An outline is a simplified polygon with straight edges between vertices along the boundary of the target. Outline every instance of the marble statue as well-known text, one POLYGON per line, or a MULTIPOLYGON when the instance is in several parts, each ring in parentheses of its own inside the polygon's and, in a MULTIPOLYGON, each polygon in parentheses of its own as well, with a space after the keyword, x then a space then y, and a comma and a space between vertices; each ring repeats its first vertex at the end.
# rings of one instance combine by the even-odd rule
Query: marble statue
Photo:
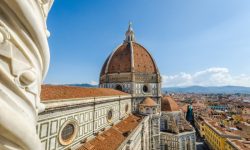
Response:
POLYGON ((39 138, 36 133, 37 116, 39 112, 43 111, 44 107, 40 102, 40 85, 48 70, 50 56, 49 53, 49 48, 47 39, 49 35, 46 25, 47 15, 53 3, 53 0, 0 0, 0 150, 15 150, 19 149, 30 150, 40 150, 41 146, 39 138))

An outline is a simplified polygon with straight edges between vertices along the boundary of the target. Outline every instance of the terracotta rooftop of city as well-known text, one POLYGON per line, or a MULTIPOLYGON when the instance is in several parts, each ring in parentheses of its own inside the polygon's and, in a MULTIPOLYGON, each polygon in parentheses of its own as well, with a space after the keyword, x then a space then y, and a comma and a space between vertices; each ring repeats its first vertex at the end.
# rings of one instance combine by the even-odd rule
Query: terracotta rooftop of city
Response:
POLYGON ((117 90, 105 88, 87 88, 72 86, 53 85, 42 85, 41 90, 41 94, 40 96, 42 101, 54 100, 61 99, 72 99, 77 98, 94 97, 109 96, 128 95, 128 94, 117 90))
POLYGON ((183 107, 182 105, 180 109, 185 113, 187 112, 188 104, 184 104, 183 107))
POLYGON ((179 107, 175 101, 171 96, 165 96, 162 98, 161 107, 161 111, 178 111, 181 109, 179 107))
POLYGON ((125 73, 129 72, 148 73, 157 73, 158 71, 157 67, 150 53, 141 45, 135 42, 134 37, 134 33, 130 25, 129 28, 127 32, 126 33, 126 39, 123 44, 122 44, 114 51, 109 56, 106 60, 102 68, 101 75, 112 73, 125 73))
POLYGON ((212 126, 215 130, 221 134, 228 135, 228 136, 232 136, 239 137, 243 139, 248 139, 246 140, 250 139, 250 133, 245 132, 241 130, 235 130, 237 128, 235 126, 229 127, 224 127, 220 126, 218 122, 214 121, 205 121, 211 125, 209 126, 212 126), (229 129, 231 128, 235 128, 235 129, 229 129))
POLYGON ((142 118, 134 115, 130 115, 130 116, 120 122, 109 129, 98 135, 93 139, 85 143, 79 148, 76 150, 116 150, 129 135, 138 125, 140 122, 142 118))
POLYGON ((154 101, 154 100, 148 97, 147 98, 146 97, 140 105, 151 107, 159 105, 154 101))
POLYGON ((227 140, 239 149, 244 150, 249 150, 250 148, 250 141, 239 140, 235 140, 229 139, 227 140))

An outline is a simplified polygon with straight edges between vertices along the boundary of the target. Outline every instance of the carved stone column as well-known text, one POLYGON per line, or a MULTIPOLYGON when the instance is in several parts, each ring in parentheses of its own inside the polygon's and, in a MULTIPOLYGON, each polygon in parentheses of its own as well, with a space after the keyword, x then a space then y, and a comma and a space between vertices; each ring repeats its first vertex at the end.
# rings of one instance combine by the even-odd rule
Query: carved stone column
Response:
POLYGON ((50 58, 49 53, 49 48, 47 40, 49 33, 46 26, 46 21, 47 15, 52 5, 53 0, 0 0, 0 149, 7 150, 23 149, 28 150, 40 150, 41 148, 39 138, 36 133, 36 124, 38 112, 43 111, 44 107, 40 102, 40 89, 41 83, 47 72, 50 58))

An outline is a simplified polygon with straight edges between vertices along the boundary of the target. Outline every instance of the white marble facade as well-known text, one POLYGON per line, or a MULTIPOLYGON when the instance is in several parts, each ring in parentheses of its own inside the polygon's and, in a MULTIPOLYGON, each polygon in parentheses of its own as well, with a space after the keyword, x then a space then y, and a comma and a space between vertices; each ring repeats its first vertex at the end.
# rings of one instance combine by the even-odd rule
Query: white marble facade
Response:
POLYGON ((150 121, 149 116, 145 116, 138 126, 137 126, 134 130, 120 146, 118 149, 121 150, 138 150, 142 149, 145 150, 150 150, 150 121))
POLYGON ((111 88, 115 89, 117 85, 120 85, 122 87, 122 91, 126 92, 127 93, 132 93, 133 90, 134 95, 138 96, 143 95, 149 96, 153 96, 157 97, 161 91, 158 90, 160 85, 160 83, 148 83, 147 85, 149 89, 149 92, 145 93, 143 90, 143 86, 146 84, 142 83, 136 83, 128 82, 125 82, 121 83, 109 83, 101 84, 100 87, 103 88, 111 88))
POLYGON ((196 143, 195 145, 196 138, 195 131, 190 131, 188 132, 187 132, 176 134, 169 133, 165 132, 161 132, 161 149, 163 150, 167 149, 168 150, 196 150, 196 143))
POLYGON ((175 111, 169 112, 163 111, 161 114, 161 128, 160 137, 161 149, 176 150, 196 150, 196 143, 195 145, 196 137, 196 132, 192 126, 188 123, 184 117, 182 112, 180 111, 175 111), (186 127, 184 126, 188 126, 188 128, 186 127))
POLYGON ((82 140, 90 139, 94 137, 98 132, 108 128, 114 123, 118 123, 121 119, 128 116, 131 112, 131 96, 110 96, 112 97, 98 98, 87 98, 80 100, 66 100, 60 101, 60 100, 48 102, 44 103, 47 107, 44 113, 39 114, 39 118, 37 128, 37 132, 41 140, 44 150, 58 150, 65 149, 79 145, 82 140), (61 127, 62 128, 70 119, 76 122, 78 130, 77 134, 73 142, 68 145, 64 145, 59 141, 61 127), (107 114, 109 110, 113 110, 113 116, 111 120, 107 120, 107 114), (65 106, 70 106, 66 108, 65 106))

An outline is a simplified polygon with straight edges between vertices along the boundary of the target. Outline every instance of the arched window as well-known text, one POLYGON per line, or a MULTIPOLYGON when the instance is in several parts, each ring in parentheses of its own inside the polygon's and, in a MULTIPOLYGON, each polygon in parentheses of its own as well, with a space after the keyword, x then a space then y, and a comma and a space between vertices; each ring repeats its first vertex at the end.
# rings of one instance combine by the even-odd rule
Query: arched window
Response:
POLYGON ((150 108, 146 108, 146 113, 149 113, 147 114, 151 113, 151 109, 150 108))
POLYGON ((156 108, 153 108, 153 113, 156 113, 156 108))
POLYGON ((168 130, 168 120, 163 121, 165 122, 165 127, 164 125, 165 130, 168 130))

